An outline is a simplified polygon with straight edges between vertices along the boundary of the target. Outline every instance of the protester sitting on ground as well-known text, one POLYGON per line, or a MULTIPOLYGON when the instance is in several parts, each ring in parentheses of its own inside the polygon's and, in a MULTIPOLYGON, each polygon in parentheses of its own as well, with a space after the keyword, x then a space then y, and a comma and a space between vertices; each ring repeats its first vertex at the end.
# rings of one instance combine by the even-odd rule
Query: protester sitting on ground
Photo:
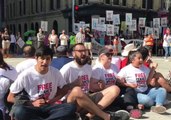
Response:
POLYGON ((57 58, 53 58, 52 61, 51 66, 52 66, 58 69, 59 70, 67 63, 73 60, 74 59, 70 58, 69 59, 68 50, 66 46, 58 46, 57 49, 57 58))
MULTIPOLYGON (((68 63, 61 68, 60 71, 64 78, 64 79, 67 83, 74 84, 76 85, 74 86, 79 86, 81 87, 83 92, 86 93, 88 93, 90 89, 89 90, 90 79, 92 74, 92 70, 91 65, 87 64, 88 60, 88 56, 87 51, 88 51, 85 47, 83 43, 77 43, 73 48, 73 53, 74 61, 68 63)), ((95 108, 93 107, 94 106, 97 106, 93 104, 93 105, 92 107, 92 103, 91 99, 95 104, 96 103, 99 108, 98 109, 99 112, 96 112, 96 115, 100 116, 102 118, 104 117, 99 114, 101 110, 99 109, 104 109, 111 104, 114 100, 119 94, 120 91, 118 87, 116 86, 112 86, 98 92, 94 91, 93 92, 95 93, 87 95, 91 98, 90 102, 91 101, 91 103, 87 103, 91 105, 91 108, 95 108)), ((119 111, 115 113, 122 113, 122 116, 119 117, 124 117, 121 119, 129 119, 129 117, 128 113, 119 111)), ((90 119, 91 118, 94 116, 94 112, 93 114, 90 110, 89 112, 88 110, 87 115, 90 119)), ((71 101, 71 96, 70 94, 67 98, 67 101, 71 101)), ((97 107, 96 110, 94 111, 97 111, 97 107)), ((108 119, 107 117, 106 119, 108 119)))
MULTIPOLYGON (((154 112, 159 113, 163 113, 167 110, 166 109, 163 105, 166 99, 166 95, 167 93, 165 89, 161 87, 156 88, 152 88, 148 87, 148 85, 154 74, 154 70, 151 70, 143 64, 143 60, 142 56, 140 52, 135 50, 136 51, 130 51, 128 57, 128 65, 122 69, 121 70, 118 74, 122 79, 125 79, 125 86, 129 87, 134 88, 137 94, 137 98, 138 100, 139 106, 141 105, 147 107, 151 107, 151 110, 154 112), (156 106, 153 106, 154 105, 156 106)), ((156 67, 155 65, 154 67, 156 67)))
MULTIPOLYGON (((76 110, 76 106, 78 110, 80 107, 85 109, 93 114, 100 116, 102 119, 107 120, 114 120, 122 116, 118 114, 112 114, 106 113, 102 111, 84 94, 79 86, 75 87, 71 87, 75 85, 71 84, 67 84, 60 73, 56 68, 49 66, 51 61, 53 57, 53 52, 48 46, 37 49, 35 56, 36 56, 37 63, 36 65, 29 68, 19 75, 15 82, 11 85, 10 90, 10 92, 8 96, 8 101, 14 103, 15 101, 15 95, 20 92, 21 92, 24 88, 27 93, 30 100, 28 100, 25 104, 15 105, 13 108, 15 109, 13 114, 15 119, 20 120, 34 120, 32 119, 39 120, 37 119, 47 120, 54 119, 52 120, 59 119, 66 120, 70 119, 71 120, 73 115, 75 115, 76 110), (58 104, 53 104, 67 93, 69 89, 71 90, 67 100, 68 103, 58 104)), ((127 119, 122 119, 125 120, 127 119)))
POLYGON ((124 49, 121 54, 123 57, 121 61, 120 69, 121 69, 127 65, 128 59, 128 53, 132 50, 136 50, 136 48, 134 44, 135 43, 130 43, 132 44, 127 44, 124 48, 124 49))
POLYGON ((4 102, 6 101, 5 98, 6 95, 8 91, 9 87, 14 80, 15 82, 15 80, 17 77, 17 73, 15 69, 15 68, 10 65, 9 65, 5 62, 3 58, 3 55, 0 51, 0 120, 6 120, 2 117, 4 117, 6 111, 6 107, 4 102))
POLYGON ((19 74, 25 70, 26 69, 27 69, 32 66, 36 64, 35 55, 35 51, 36 51, 34 47, 29 45, 28 45, 23 48, 24 57, 27 58, 23 61, 17 64, 16 67, 17 73, 19 74))
MULTIPOLYGON (((113 102, 108 108, 111 109, 125 109, 131 113, 130 116, 134 118, 141 117, 142 115, 141 111, 137 110, 139 109, 134 109, 137 104, 138 104, 137 100, 132 99, 131 100, 130 95, 135 97, 134 98, 136 99, 136 95, 134 95, 135 93, 133 88, 131 91, 131 89, 123 87, 122 84, 124 84, 122 80, 123 79, 119 79, 117 73, 118 75, 119 70, 118 70, 117 66, 111 63, 112 62, 113 50, 105 47, 101 49, 99 53, 99 59, 98 57, 99 63, 100 64, 96 64, 93 68, 92 77, 90 84, 90 90, 99 91, 110 86, 117 85, 121 90, 120 95, 116 96, 117 97, 113 102), (132 107, 130 110, 130 106, 132 105, 132 107), (124 95, 124 97, 120 97, 123 95, 124 95), (103 86, 103 88, 100 87, 103 86)), ((115 92, 116 93, 117 93, 116 89, 115 92)))
MULTIPOLYGON (((166 89, 168 91, 166 92, 171 92, 171 84, 169 84, 169 80, 164 78, 164 76, 159 72, 157 72, 156 69, 153 77, 153 80, 152 78, 150 84, 152 87, 156 87, 160 86, 166 89)), ((148 54, 149 56, 148 51, 148 49, 144 47, 140 47, 138 50, 142 55, 143 60, 145 65, 148 66, 149 66, 150 69, 155 69, 152 67, 154 64, 158 64, 156 63, 154 63, 150 58, 149 60, 148 54)), ((154 65, 156 66, 158 65, 154 65)))

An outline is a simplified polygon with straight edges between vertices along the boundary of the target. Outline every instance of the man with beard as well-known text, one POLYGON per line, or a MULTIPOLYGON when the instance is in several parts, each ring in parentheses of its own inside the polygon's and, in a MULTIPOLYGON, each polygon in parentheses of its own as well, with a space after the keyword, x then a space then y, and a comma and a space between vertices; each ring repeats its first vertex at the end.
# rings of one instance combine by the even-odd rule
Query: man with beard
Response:
MULTIPOLYGON (((66 82, 66 83, 71 84, 72 84, 72 87, 74 87, 73 85, 81 87, 82 91, 86 94, 87 94, 90 99, 95 103, 97 103, 97 106, 102 110, 109 106, 119 94, 119 88, 115 86, 111 86, 110 88, 107 88, 102 91, 96 92, 92 94, 89 93, 89 85, 91 81, 90 80, 92 74, 92 70, 91 65, 87 64, 88 60, 88 51, 85 47, 83 43, 77 43, 73 48, 73 53, 74 61, 68 63, 61 68, 60 71, 66 82), (116 92, 117 90, 118 92, 116 92)), ((120 115, 119 117, 123 120, 125 120, 129 119, 129 114, 123 111, 117 111, 116 113, 120 115)), ((87 117, 91 118, 95 115, 91 113, 93 112, 91 111, 84 111, 84 114, 87 113, 86 116, 89 116, 87 117)), ((71 94, 70 94, 67 99, 67 101, 70 101, 71 97, 71 94)))

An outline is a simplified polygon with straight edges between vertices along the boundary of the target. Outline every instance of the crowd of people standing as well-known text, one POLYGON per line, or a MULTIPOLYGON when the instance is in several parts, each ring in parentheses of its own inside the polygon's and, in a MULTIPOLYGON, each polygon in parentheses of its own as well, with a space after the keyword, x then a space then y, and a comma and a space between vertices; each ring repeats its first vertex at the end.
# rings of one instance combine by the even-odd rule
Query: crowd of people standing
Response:
POLYGON ((93 56, 91 51, 92 47, 91 41, 94 36, 88 27, 84 31, 81 27, 79 32, 75 35, 73 34, 70 36, 65 33, 64 29, 60 35, 56 34, 54 28, 48 36, 48 37, 43 33, 41 27, 37 35, 37 42, 36 46, 30 45, 25 45, 23 48, 23 52, 25 56, 26 60, 16 65, 15 68, 5 62, 3 58, 8 57, 9 51, 9 42, 13 49, 13 46, 17 40, 21 38, 20 34, 15 42, 11 39, 15 38, 13 34, 9 35, 6 31, 2 34, 2 52, 0 52, 0 84, 1 88, 0 109, 0 119, 4 119, 6 108, 7 107, 5 101, 13 104, 13 107, 9 109, 11 119, 20 120, 30 120, 34 119, 39 120, 49 120, 58 119, 62 120, 91 119, 117 120, 115 119, 129 120, 130 117, 135 118, 141 118, 143 109, 150 108, 152 112, 161 114, 166 112, 166 99, 167 93, 171 92, 171 84, 164 78, 162 74, 156 71, 157 64, 151 61, 151 49, 153 44, 147 42, 152 42, 152 36, 149 36, 150 40, 145 41, 144 47, 136 48, 134 44, 129 44, 129 47, 125 46, 125 49, 130 48, 118 64, 123 66, 121 67, 117 67, 118 65, 112 63, 112 60, 118 52, 119 39, 117 35, 113 41, 113 47, 105 46, 99 49, 98 57, 94 66, 91 63, 92 59, 90 58, 93 56), (68 58, 70 50, 69 43, 72 47, 72 58, 68 58), (57 55, 54 59, 54 54, 57 55), (48 42, 45 42, 46 38, 48 42), (7 92, 9 88, 9 93, 7 92))

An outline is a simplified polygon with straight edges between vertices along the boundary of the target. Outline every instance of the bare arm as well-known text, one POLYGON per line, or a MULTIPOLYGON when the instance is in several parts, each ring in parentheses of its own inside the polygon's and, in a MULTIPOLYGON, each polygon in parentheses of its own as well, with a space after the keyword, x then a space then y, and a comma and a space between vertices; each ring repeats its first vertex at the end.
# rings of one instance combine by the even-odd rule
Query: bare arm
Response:
POLYGON ((7 100, 8 102, 13 103, 15 102, 15 94, 14 94, 10 92, 8 95, 7 100))

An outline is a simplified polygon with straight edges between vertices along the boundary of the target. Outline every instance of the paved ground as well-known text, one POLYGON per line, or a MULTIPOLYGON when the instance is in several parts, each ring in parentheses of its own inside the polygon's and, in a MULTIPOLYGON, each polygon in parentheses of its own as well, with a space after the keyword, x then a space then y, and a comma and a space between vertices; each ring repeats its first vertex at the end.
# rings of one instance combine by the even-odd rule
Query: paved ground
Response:
MULTIPOLYGON (((171 94, 168 94, 168 99, 170 103, 167 106, 167 111, 164 115, 163 113, 162 115, 151 112, 148 110, 145 111, 145 113, 141 119, 138 120, 170 120, 171 118, 171 94)), ((166 76, 168 71, 171 70, 171 57, 169 61, 165 61, 163 58, 159 57, 153 57, 152 59, 159 64, 157 70, 157 71, 161 72, 164 76, 166 76)), ((18 63, 24 60, 24 58, 8 58, 4 60, 6 61, 6 62, 14 66, 15 67, 17 63, 18 63)), ((131 120, 133 120, 132 118, 131 120)))

